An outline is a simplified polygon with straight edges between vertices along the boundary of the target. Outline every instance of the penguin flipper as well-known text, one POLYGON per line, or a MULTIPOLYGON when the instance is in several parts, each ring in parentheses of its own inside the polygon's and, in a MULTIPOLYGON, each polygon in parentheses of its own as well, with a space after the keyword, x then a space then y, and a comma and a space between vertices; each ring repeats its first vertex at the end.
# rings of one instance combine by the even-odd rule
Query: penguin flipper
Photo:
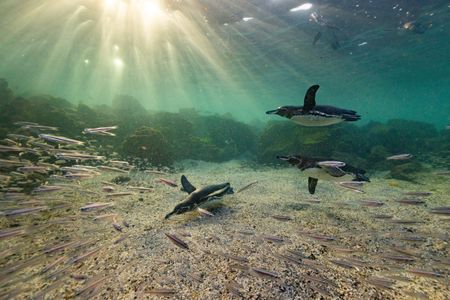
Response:
POLYGON ((346 174, 348 174, 340 168, 339 167, 323 166, 322 167, 326 173, 334 177, 341 177, 345 175, 346 174))
POLYGON ((318 85, 312 85, 307 91, 305 95, 303 109, 304 112, 307 112, 313 109, 315 106, 316 105, 315 98, 316 93, 320 86, 318 85))
POLYGON ((310 177, 308 177, 308 189, 310 194, 314 194, 315 192, 316 187, 317 185, 318 179, 310 177))
POLYGON ((182 191, 184 191, 190 194, 196 190, 196 188, 190 183, 186 177, 187 176, 182 175, 181 177, 182 191))

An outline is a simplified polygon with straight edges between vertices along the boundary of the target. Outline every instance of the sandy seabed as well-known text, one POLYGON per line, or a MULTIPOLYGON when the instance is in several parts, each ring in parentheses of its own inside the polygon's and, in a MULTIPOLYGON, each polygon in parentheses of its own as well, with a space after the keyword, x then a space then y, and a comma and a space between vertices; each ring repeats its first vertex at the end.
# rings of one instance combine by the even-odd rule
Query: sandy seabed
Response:
POLYGON ((325 181, 319 181, 315 196, 307 193, 307 178, 294 168, 251 167, 237 161, 221 164, 187 161, 178 165, 179 172, 163 175, 135 172, 130 174, 131 180, 127 185, 112 185, 116 192, 128 192, 132 195, 112 197, 102 190, 104 183, 121 174, 107 173, 79 182, 69 182, 61 191, 11 200, 7 197, 0 202, 2 211, 13 206, 44 206, 49 208, 30 214, 8 217, 0 215, 0 299, 67 299, 72 297, 103 299, 149 299, 167 297, 180 299, 450 299, 449 279, 449 216, 430 213, 431 208, 450 205, 450 190, 449 177, 423 174, 418 183, 384 179, 382 174, 374 174, 362 193, 357 193, 325 181), (251 182, 258 181, 246 189, 205 206, 214 216, 203 216, 196 210, 164 220, 164 216, 188 194, 157 181, 161 177, 178 182, 183 173, 196 187, 227 182, 237 191, 251 182), (111 202, 113 206, 81 213, 80 208, 93 202, 111 202), (396 201, 405 198, 419 198, 425 202, 417 205, 406 205, 396 201), (173 234, 186 243, 189 249, 177 246, 166 235, 173 234), (403 192, 424 191, 433 193, 428 197, 406 196, 403 192), (139 192, 126 186, 152 187, 151 191, 139 192), (95 216, 104 217, 94 221, 95 216))

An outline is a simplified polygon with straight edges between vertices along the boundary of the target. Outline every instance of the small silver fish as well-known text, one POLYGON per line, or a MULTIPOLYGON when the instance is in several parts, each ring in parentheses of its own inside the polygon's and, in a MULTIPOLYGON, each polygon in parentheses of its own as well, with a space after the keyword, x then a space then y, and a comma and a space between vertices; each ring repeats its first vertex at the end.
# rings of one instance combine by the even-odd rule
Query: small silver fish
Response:
POLYGON ((446 215, 450 215, 450 206, 445 206, 447 207, 435 207, 430 210, 430 213, 435 214, 446 215))
POLYGON ((104 157, 102 156, 93 155, 81 153, 56 153, 55 156, 57 159, 62 160, 104 160, 104 157))
POLYGON ((128 236, 127 234, 124 234, 122 235, 118 238, 113 241, 114 244, 117 244, 126 239, 128 236))
POLYGON ((110 207, 114 205, 113 203, 106 203, 99 202, 95 203, 89 204, 80 208, 81 211, 85 212, 90 210, 97 209, 101 208, 110 207))
POLYGON ((104 247, 102 246, 95 248, 87 252, 76 257, 74 257, 67 262, 67 264, 74 264, 79 262, 96 253, 102 249, 104 247))
POLYGON ((408 160, 412 158, 414 156, 410 154, 400 154, 396 155, 390 156, 385 159, 389 160, 408 160))
POLYGON ((123 230, 123 229, 121 225, 117 223, 114 223, 112 224, 114 229, 120 232, 124 231, 123 230))
POLYGON ((42 125, 36 124, 29 124, 21 127, 23 129, 33 129, 43 131, 58 131, 58 128, 56 127, 42 125))
POLYGON ((127 170, 123 170, 118 168, 106 166, 98 166, 97 168, 100 170, 104 171, 113 172, 124 173, 128 173, 128 171, 127 170))
POLYGON ((444 277, 444 275, 440 273, 433 271, 423 270, 415 269, 411 269, 406 271, 415 275, 426 277, 436 278, 440 277, 444 277))
POLYGON ((103 192, 111 193, 114 192, 115 188, 112 186, 105 186, 102 188, 103 192))
POLYGON ((254 181, 252 182, 251 182, 238 190, 236 193, 240 193, 246 190, 252 186, 258 183, 258 181, 254 181))
POLYGON ((110 214, 106 214, 95 216, 93 219, 93 221, 96 221, 101 219, 110 218, 114 218, 118 216, 118 214, 114 213, 110 214))
POLYGON ((87 283, 84 287, 81 288, 76 291, 76 296, 81 296, 81 298, 85 298, 84 295, 87 298, 91 298, 92 295, 90 293, 95 291, 95 290, 99 285, 105 283, 103 282, 109 278, 109 276, 105 276, 107 277, 100 277, 93 279, 87 283))
POLYGON ((144 173, 159 175, 168 175, 168 173, 156 170, 145 170, 144 173))
POLYGON ((49 186, 43 185, 45 186, 40 186, 34 189, 33 192, 34 193, 40 193, 53 192, 58 191, 63 189, 63 187, 59 186, 49 186))
POLYGON ((44 174, 48 172, 49 171, 46 167, 38 166, 27 166, 23 167, 20 167, 16 170, 23 173, 40 173, 44 174))
POLYGON ((186 242, 183 241, 175 235, 173 234, 165 233, 165 234, 170 240, 173 243, 177 246, 181 248, 189 250, 189 247, 186 242))
POLYGON ((261 277, 278 278, 278 274, 274 272, 263 269, 257 268, 252 268, 251 270, 257 275, 261 277))
POLYGON ((403 198, 405 199, 396 200, 396 202, 397 202, 404 205, 418 205, 423 204, 426 202, 420 199, 414 198, 403 198))
POLYGON ((24 151, 24 149, 19 147, 14 146, 10 146, 0 145, 0 152, 20 152, 24 151))
POLYGON ((290 221, 293 219, 289 216, 283 215, 273 215, 272 218, 273 218, 280 221, 290 221))
POLYGON ((78 240, 74 241, 66 242, 65 243, 56 245, 51 247, 52 248, 46 248, 43 252, 43 253, 48 254, 56 252, 62 250, 71 246, 73 246, 80 243, 80 241, 78 240))
POLYGON ((377 277, 374 276, 367 279, 366 282, 377 287, 383 288, 386 289, 392 289, 391 285, 392 286, 395 282, 395 281, 389 279, 377 277))
POLYGON ((18 134, 7 134, 7 137, 13 140, 20 141, 26 141, 32 138, 31 136, 27 136, 18 134))
POLYGON ((70 167, 61 167, 60 170, 66 172, 74 174, 75 173, 87 173, 96 175, 100 175, 101 173, 98 172, 94 169, 81 167, 79 166, 74 166, 70 167))
POLYGON ((39 125, 38 123, 25 121, 16 121, 18 122, 14 122, 13 124, 19 126, 35 125, 39 125))
POLYGON ((8 217, 26 214, 38 212, 43 210, 47 210, 49 208, 46 206, 40 206, 38 207, 33 207, 18 209, 10 211, 4 212, 4 215, 8 217))
POLYGON ((362 189, 364 182, 358 181, 345 181, 343 182, 337 182, 338 185, 344 188, 346 188, 359 193, 364 193, 364 191, 362 189))
POLYGON ((29 164, 29 162, 28 161, 24 161, 10 160, 0 159, 0 167, 10 168, 13 167, 18 167, 23 166, 29 164))
POLYGON ((131 165, 126 161, 116 161, 112 160, 109 162, 111 165, 111 166, 119 168, 129 167, 131 165))
POLYGON ((450 176, 450 171, 443 171, 435 173, 436 175, 443 176, 450 176))
POLYGON ((5 144, 9 146, 19 146, 19 142, 18 144, 16 141, 6 138, 1 141, 1 143, 2 141, 4 145, 5 144))
POLYGON ((84 142, 68 138, 61 136, 57 136, 45 134, 39 134, 39 137, 47 141, 64 144, 70 144, 83 145, 84 143, 84 142))
POLYGON ((133 193, 129 192, 118 192, 116 193, 112 193, 106 194, 106 197, 110 198, 115 197, 121 197, 125 196, 134 195, 133 193))
POLYGON ((158 181, 167 185, 171 187, 177 187, 178 185, 173 181, 168 179, 160 178, 159 177, 158 181))
POLYGON ((404 195, 413 196, 423 197, 427 197, 433 194, 432 192, 424 192, 419 191, 415 192, 407 192, 403 193, 404 195))
POLYGON ((152 191, 152 188, 142 187, 126 186, 127 189, 136 190, 142 192, 148 192, 152 191))
POLYGON ((384 205, 384 202, 374 199, 370 199, 372 200, 364 200, 360 202, 361 204, 361 205, 369 207, 379 207, 384 205))
POLYGON ((88 179, 93 178, 93 176, 92 174, 80 173, 68 173, 63 176, 67 179, 75 180, 88 179))
POLYGON ((115 134, 110 132, 110 131, 118 128, 118 126, 110 126, 108 127, 89 128, 85 128, 83 131, 83 134, 90 134, 108 136, 115 136, 115 134))
POLYGON ((144 293, 146 293, 158 296, 171 296, 176 294, 176 291, 172 289, 160 288, 158 289, 153 289, 144 293))
POLYGON ((212 217, 215 215, 207 210, 203 209, 199 207, 197 209, 202 216, 212 217))

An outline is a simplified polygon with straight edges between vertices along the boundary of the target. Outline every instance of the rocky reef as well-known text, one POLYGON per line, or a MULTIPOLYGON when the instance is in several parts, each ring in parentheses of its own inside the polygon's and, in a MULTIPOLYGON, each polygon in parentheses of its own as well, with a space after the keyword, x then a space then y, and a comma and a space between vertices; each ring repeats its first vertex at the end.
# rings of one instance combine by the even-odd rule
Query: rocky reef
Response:
POLYGON ((174 159, 169 142, 161 132, 155 129, 147 127, 143 127, 138 129, 124 140, 120 151, 125 155, 145 159, 151 164, 156 165, 169 165, 173 163, 174 159))
MULTIPOLYGON (((413 180, 412 174, 425 168, 436 167, 447 168, 450 152, 450 130, 437 130, 433 125, 409 120, 392 119, 385 123, 373 122, 360 126, 349 124, 312 128, 299 126, 289 121, 270 121, 264 127, 247 124, 234 119, 231 115, 204 115, 192 109, 185 109, 178 112, 156 112, 146 110, 137 99, 126 95, 120 95, 114 98, 111 105, 91 106, 81 103, 76 105, 64 99, 47 95, 25 97, 14 95, 5 80, 0 79, 0 138, 4 138, 10 133, 37 136, 38 131, 20 129, 15 123, 20 121, 35 122, 44 125, 58 127, 58 134, 85 141, 88 146, 96 148, 100 155, 130 160, 137 158, 153 166, 171 166, 174 162, 185 159, 190 159, 219 162, 235 159, 242 159, 260 164, 278 164, 276 156, 282 154, 298 154, 342 160, 370 171, 388 171, 390 177, 403 180, 413 180), (116 137, 82 134, 84 128, 117 125, 116 137), (411 162, 402 163, 385 160, 387 156, 409 152, 414 155, 411 162)), ((0 153, 0 158, 7 156, 0 153)), ((32 161, 37 158, 27 157, 32 161)))

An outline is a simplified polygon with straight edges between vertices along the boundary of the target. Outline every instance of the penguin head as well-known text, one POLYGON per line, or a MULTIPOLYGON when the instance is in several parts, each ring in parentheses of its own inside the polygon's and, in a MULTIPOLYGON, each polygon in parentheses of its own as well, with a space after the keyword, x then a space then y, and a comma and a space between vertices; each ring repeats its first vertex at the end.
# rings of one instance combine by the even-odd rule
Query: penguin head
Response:
POLYGON ((165 219, 167 219, 171 216, 175 214, 182 214, 190 210, 191 208, 187 206, 183 205, 183 203, 181 203, 174 208, 172 212, 171 212, 165 216, 165 219))
POLYGON ((297 165, 297 166, 302 164, 303 162, 303 158, 301 156, 295 155, 297 156, 291 155, 287 156, 277 156, 276 158, 281 160, 289 162, 292 165, 297 165))
POLYGON ((365 174, 364 175, 361 171, 361 173, 357 173, 356 175, 356 179, 357 181, 361 181, 370 182, 369 176, 368 178, 365 174))
POLYGON ((281 106, 274 110, 268 111, 267 110, 266 114, 274 114, 285 117, 290 118, 292 115, 292 111, 293 107, 291 106, 281 106))

